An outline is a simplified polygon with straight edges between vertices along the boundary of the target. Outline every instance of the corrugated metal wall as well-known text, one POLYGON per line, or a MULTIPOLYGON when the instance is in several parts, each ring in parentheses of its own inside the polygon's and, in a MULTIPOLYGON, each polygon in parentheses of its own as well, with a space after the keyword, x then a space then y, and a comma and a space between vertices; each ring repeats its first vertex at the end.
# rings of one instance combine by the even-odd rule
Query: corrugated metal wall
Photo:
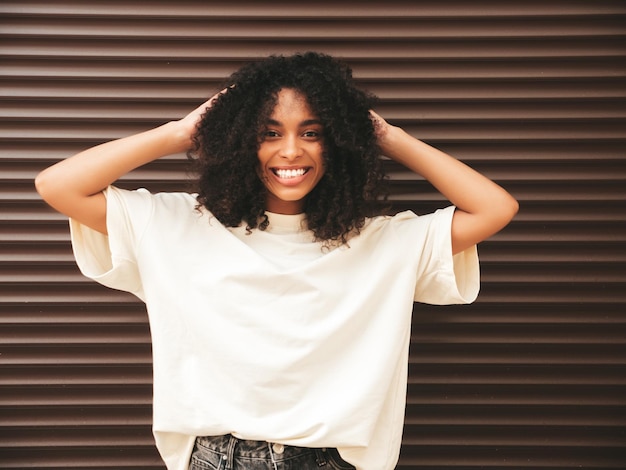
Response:
MULTIPOLYGON (((142 130, 184 114, 215 90, 216 82, 246 60, 276 52, 321 50, 349 60, 360 83, 382 97, 379 112, 417 136, 461 158, 507 187, 521 201, 521 213, 507 229, 482 245, 483 287, 479 300, 469 307, 417 307, 410 363, 410 386, 401 469, 448 469, 493 468, 522 469, 625 468, 626 420, 626 125, 626 1, 518 1, 328 2, 78 1, 4 0, 0 5, 0 343, 0 467, 7 469, 162 469, 151 435, 151 362, 149 332, 143 307, 128 295, 108 290, 80 277, 71 254, 66 220, 46 207, 35 194, 32 181, 39 169, 92 144, 142 130)), ((394 207, 426 212, 444 204, 425 182, 391 164, 394 207)), ((166 190, 183 188, 186 174, 182 155, 158 161, 126 178, 124 184, 166 190)))

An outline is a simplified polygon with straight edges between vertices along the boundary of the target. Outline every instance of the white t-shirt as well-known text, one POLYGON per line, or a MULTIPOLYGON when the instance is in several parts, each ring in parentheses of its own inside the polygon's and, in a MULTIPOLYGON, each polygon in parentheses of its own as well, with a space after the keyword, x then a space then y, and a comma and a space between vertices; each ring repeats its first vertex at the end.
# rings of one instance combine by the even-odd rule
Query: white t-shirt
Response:
POLYGON ((72 241, 78 265, 85 275, 111 288, 132 292, 147 304, 153 344, 154 380, 154 434, 158 448, 169 470, 187 470, 195 437, 233 433, 236 437, 310 447, 337 447, 342 457, 360 470, 394 469, 398 458, 404 417, 411 318, 414 300, 435 304, 472 302, 477 296, 479 284, 478 258, 475 247, 452 257, 450 235, 453 206, 422 217, 409 212, 369 219, 361 233, 342 246, 326 249, 303 226, 303 217, 271 214, 267 231, 254 230, 247 236, 245 227, 227 228, 205 210, 197 211, 195 196, 185 193, 162 193, 154 195, 145 190, 127 191, 112 187, 107 190, 107 237, 71 220, 72 241))

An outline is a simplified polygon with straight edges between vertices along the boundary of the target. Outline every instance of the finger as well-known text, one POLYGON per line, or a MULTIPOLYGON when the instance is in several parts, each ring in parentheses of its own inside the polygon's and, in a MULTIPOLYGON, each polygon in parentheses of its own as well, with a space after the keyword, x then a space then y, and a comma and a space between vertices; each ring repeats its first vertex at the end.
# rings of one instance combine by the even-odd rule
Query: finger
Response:
POLYGON ((229 90, 235 87, 235 85, 231 85, 228 87, 223 89, 219 92, 214 95, 207 101, 208 105, 208 107, 211 107, 216 100, 222 95, 226 94, 229 90))
POLYGON ((386 127, 386 122, 382 117, 372 110, 370 110, 369 113, 374 127, 374 131, 377 136, 380 136, 384 134, 386 127))

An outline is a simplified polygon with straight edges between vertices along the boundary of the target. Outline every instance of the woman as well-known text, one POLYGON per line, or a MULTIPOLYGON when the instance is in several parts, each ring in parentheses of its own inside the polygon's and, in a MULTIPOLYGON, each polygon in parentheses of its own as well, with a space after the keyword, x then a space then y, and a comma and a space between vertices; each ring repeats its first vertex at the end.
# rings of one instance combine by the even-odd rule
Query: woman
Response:
POLYGON ((105 285, 131 292, 146 302, 151 325, 154 366, 154 430, 157 446, 169 469, 268 469, 353 468, 371 470, 394 469, 398 458, 403 424, 411 314, 414 301, 442 304, 474 301, 479 283, 476 244, 503 228, 517 212, 518 204, 505 190, 455 159, 419 141, 371 111, 372 97, 354 86, 350 69, 327 55, 308 53, 286 57, 272 57, 243 67, 229 78, 223 90, 181 120, 86 150, 43 171, 36 179, 37 190, 51 206, 70 217, 74 252, 83 274, 105 285), (429 180, 453 205, 424 217, 407 211, 393 216, 371 216, 372 203, 381 192, 381 152, 429 180), (199 171, 197 194, 121 190, 110 185, 128 172, 161 156, 190 151, 199 171))

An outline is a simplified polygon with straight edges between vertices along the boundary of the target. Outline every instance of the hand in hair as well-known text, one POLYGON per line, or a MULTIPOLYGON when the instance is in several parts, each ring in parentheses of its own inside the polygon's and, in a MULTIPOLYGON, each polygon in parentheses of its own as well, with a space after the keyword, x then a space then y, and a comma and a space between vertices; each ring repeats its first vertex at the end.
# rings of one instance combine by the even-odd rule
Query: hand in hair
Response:
POLYGON ((214 95, 184 117, 178 121, 180 126, 181 132, 183 135, 187 136, 189 143, 188 148, 190 148, 194 145, 192 140, 197 130, 198 125, 207 110, 211 108, 217 99, 228 91, 228 87, 224 89, 214 95))
POLYGON ((381 144, 388 132, 390 125, 378 114, 372 110, 369 110, 370 118, 372 121, 374 128, 375 137, 379 140, 379 144, 381 144))
POLYGON ((452 224, 452 249, 454 253, 460 252, 491 236, 505 226, 517 212, 519 203, 504 189, 458 160, 410 135, 400 128, 389 124, 375 112, 370 112, 378 144, 384 155, 405 166, 426 179, 457 207, 452 224))
POLYGON ((36 178, 36 188, 44 200, 58 211, 102 233, 106 233, 106 202, 103 191, 121 177, 136 168, 164 156, 187 151, 193 146, 193 138, 199 121, 206 111, 225 90, 222 90, 180 120, 172 121, 153 129, 137 134, 101 144, 83 151, 44 170, 36 178))

